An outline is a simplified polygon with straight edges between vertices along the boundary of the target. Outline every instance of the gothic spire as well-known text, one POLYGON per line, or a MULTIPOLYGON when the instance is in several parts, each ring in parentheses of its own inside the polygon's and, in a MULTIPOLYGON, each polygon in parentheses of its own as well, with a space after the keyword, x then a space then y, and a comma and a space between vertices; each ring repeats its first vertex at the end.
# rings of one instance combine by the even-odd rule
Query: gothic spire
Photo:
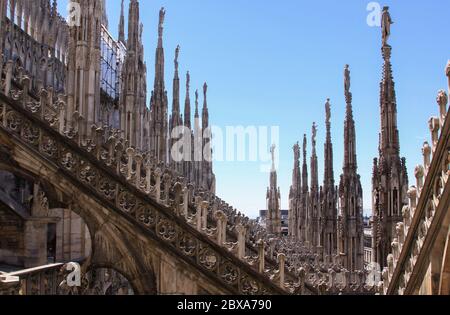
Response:
POLYGON ((333 148, 331 136, 331 110, 330 99, 328 99, 325 105, 326 111, 326 132, 325 155, 325 169, 324 186, 325 186, 332 190, 334 189, 334 181, 333 158, 333 148))
POLYGON ((312 146, 311 167, 311 189, 313 189, 317 192, 319 187, 318 174, 318 160, 316 150, 316 146, 317 128, 316 124, 314 121, 312 128, 312 146))
POLYGON ((395 87, 392 71, 391 58, 392 47, 387 42, 390 35, 390 25, 393 23, 390 16, 388 7, 384 7, 382 20, 383 22, 382 33, 383 39, 382 54, 384 62, 383 69, 383 76, 380 85, 380 96, 381 118, 380 151, 380 155, 382 155, 386 158, 393 155, 399 157, 400 146, 399 143, 399 136, 397 126, 397 109, 395 87))
POLYGON ((140 25, 139 18, 140 20, 139 11, 139 2, 136 0, 131 0, 129 8, 128 27, 127 51, 136 54, 138 52, 140 45, 139 38, 140 40, 140 25))
POLYGON ((121 11, 119 25, 119 36, 118 40, 124 44, 125 44, 125 32, 124 7, 124 0, 121 0, 121 11))
POLYGON ((209 115, 207 101, 207 92, 208 86, 206 82, 205 81, 203 88, 204 101, 203 106, 202 116, 202 120, 203 130, 205 130, 209 125, 209 115))
POLYGON ((292 180, 292 188, 298 195, 301 191, 301 180, 300 159, 300 146, 298 142, 294 145, 293 149, 294 153, 294 164, 292 180))
POLYGON ((155 67, 155 79, 154 86, 155 92, 157 91, 161 92, 165 90, 164 77, 164 60, 163 37, 163 28, 165 17, 165 9, 162 7, 159 13, 158 36, 158 45, 156 50, 155 67))
POLYGON ((180 46, 177 46, 175 52, 175 58, 174 62, 175 66, 175 70, 173 84, 173 95, 172 114, 171 129, 176 127, 182 124, 180 114, 180 83, 178 73, 178 65, 179 67, 178 59, 180 50, 180 46))
POLYGON ((272 145, 271 149, 272 161, 272 167, 270 175, 270 187, 268 187, 267 196, 267 207, 268 211, 267 228, 270 234, 281 235, 281 227, 280 204, 280 191, 277 185, 277 174, 275 166, 275 152, 276 146, 272 145))
POLYGON ((356 138, 355 123, 353 118, 352 101, 352 94, 350 91, 350 74, 349 65, 346 65, 344 71, 344 84, 345 88, 346 110, 346 116, 344 126, 344 173, 351 171, 356 172, 357 167, 356 150, 356 138))
POLYGON ((151 113, 150 132, 153 133, 151 142, 151 146, 156 153, 157 151, 157 157, 160 161, 167 162, 167 147, 168 141, 167 137, 168 133, 168 102, 167 91, 165 90, 164 71, 165 64, 164 57, 164 51, 162 39, 163 31, 163 27, 165 16, 165 11, 162 7, 159 13, 158 32, 158 43, 155 54, 155 70, 154 87, 151 100, 151 113))
POLYGON ((186 95, 184 113, 184 126, 187 128, 191 129, 191 114, 190 95, 190 75, 189 70, 186 74, 186 95))
POLYGON ((303 193, 305 197, 308 192, 309 188, 308 187, 308 175, 307 156, 307 137, 305 133, 303 141, 303 162, 302 175, 302 179, 303 193))

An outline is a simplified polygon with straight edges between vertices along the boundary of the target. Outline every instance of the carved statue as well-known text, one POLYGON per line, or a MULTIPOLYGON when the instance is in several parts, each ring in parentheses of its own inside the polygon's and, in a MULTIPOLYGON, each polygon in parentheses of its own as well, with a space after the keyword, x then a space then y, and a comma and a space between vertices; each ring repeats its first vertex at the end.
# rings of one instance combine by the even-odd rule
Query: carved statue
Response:
POLYGON ((307 138, 305 133, 303 143, 303 153, 306 161, 307 149, 307 138))
POLYGON ((349 64, 345 65, 344 74, 344 82, 345 92, 347 95, 350 91, 351 83, 350 79, 350 75, 349 64))
POLYGON ((450 60, 449 60, 446 67, 446 76, 450 77, 450 60))
POLYGON ((331 110, 330 99, 327 99, 327 101, 325 105, 326 107, 326 121, 328 124, 331 120, 331 110))
POLYGON ((294 146, 293 148, 294 152, 294 160, 297 161, 300 159, 300 149, 298 141, 294 146))
POLYGON ((275 152, 276 146, 274 143, 271 147, 270 151, 272 156, 272 160, 273 170, 275 167, 274 168, 275 163, 275 152))
POLYGON ((158 31, 159 37, 162 37, 163 33, 163 26, 165 18, 165 11, 164 7, 160 9, 159 16, 159 24, 158 31))
POLYGON ((386 5, 383 9, 382 16, 382 32, 383 46, 386 46, 391 33, 390 30, 392 24, 394 24, 394 23, 391 18, 389 11, 389 7, 387 6, 386 5))
POLYGON ((186 85, 188 91, 190 87, 190 75, 189 71, 187 71, 186 76, 186 85))
POLYGON ((313 123, 312 132, 312 141, 313 145, 315 145, 317 136, 317 126, 315 122, 313 123))
POLYGON ((178 70, 179 63, 178 62, 179 54, 180 50, 180 46, 178 44, 175 51, 175 69, 178 70))

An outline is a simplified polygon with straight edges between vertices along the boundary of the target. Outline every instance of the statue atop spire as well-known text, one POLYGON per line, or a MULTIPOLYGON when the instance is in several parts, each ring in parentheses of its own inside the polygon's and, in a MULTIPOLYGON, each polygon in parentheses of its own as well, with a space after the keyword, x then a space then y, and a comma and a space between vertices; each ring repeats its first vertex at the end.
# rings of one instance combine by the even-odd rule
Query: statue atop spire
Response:
POLYGON ((163 34, 163 27, 165 18, 165 14, 166 12, 164 7, 162 7, 159 13, 159 23, 158 32, 159 38, 162 38, 163 34))
POLYGON ((187 71, 186 76, 186 87, 187 93, 189 93, 190 85, 190 73, 191 72, 187 71))
POLYGON ((297 142, 294 146, 293 148, 294 152, 294 159, 295 161, 299 161, 300 157, 300 149, 299 142, 297 142))
POLYGON ((394 23, 391 18, 389 11, 389 7, 387 6, 386 5, 383 9, 382 16, 382 33, 383 47, 386 46, 388 46, 388 40, 390 36, 391 32, 390 31, 391 25, 394 24, 394 23))
POLYGON ((191 129, 191 113, 190 94, 190 75, 189 71, 187 71, 186 76, 186 96, 185 100, 184 117, 184 126, 190 129, 191 129))
POLYGON ((328 97, 326 104, 325 103, 326 113, 326 123, 329 127, 331 120, 331 109, 330 100, 328 97))
POLYGON ((307 149, 307 138, 306 134, 304 134, 303 145, 303 149, 304 163, 306 163, 307 149))
POLYGON ((178 73, 179 64, 178 59, 179 57, 180 47, 178 44, 175 51, 175 58, 174 62, 175 66, 175 72, 178 73))
POLYGON ((205 103, 206 104, 207 95, 207 91, 208 87, 207 83, 205 82, 203 86, 203 91, 205 103))
POLYGON ((195 117, 198 118, 199 118, 199 112, 198 108, 199 102, 198 103, 199 98, 199 94, 197 89, 195 92, 195 117))
POLYGON ((351 79, 350 74, 351 74, 348 63, 346 66, 345 64, 344 75, 344 85, 346 102, 348 103, 352 103, 351 102, 352 95, 350 91, 351 83, 351 79))
POLYGON ((275 154, 276 146, 274 143, 271 147, 270 152, 271 152, 272 160, 272 172, 274 172, 276 168, 275 167, 275 154))
POLYGON ((203 90, 205 97, 207 93, 207 90, 208 86, 206 82, 205 82, 203 86, 203 90))
MULTIPOLYGON (((382 17, 382 56, 384 61, 382 73, 382 78, 380 86, 380 108, 381 128, 379 138, 379 158, 375 160, 372 182, 372 211, 374 222, 378 222, 374 227, 372 232, 373 244, 372 250, 373 254, 373 261, 379 264, 382 270, 387 264, 388 249, 392 241, 396 237, 395 228, 396 224, 403 220, 401 209, 407 203, 408 179, 405 159, 400 158, 400 149, 399 132, 397 122, 397 109, 396 94, 391 61, 392 48, 388 43, 391 32, 391 26, 393 23, 389 11, 389 7, 384 7, 382 17)), ((353 153, 348 156, 355 158, 353 153)), ((356 166, 356 160, 353 164, 356 166)))
POLYGON ((312 131, 312 142, 313 148, 314 150, 316 146, 317 130, 317 126, 315 122, 313 122, 312 131))

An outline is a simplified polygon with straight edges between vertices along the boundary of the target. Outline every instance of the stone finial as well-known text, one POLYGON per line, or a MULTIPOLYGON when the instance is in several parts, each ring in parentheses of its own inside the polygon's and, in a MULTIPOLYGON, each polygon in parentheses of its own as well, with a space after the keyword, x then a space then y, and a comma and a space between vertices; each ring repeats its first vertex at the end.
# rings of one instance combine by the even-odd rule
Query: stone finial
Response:
POLYGON ((286 255, 283 253, 279 253, 277 257, 277 258, 279 265, 279 283, 281 288, 284 288, 285 286, 285 265, 286 255))
POLYGON ((402 246, 405 240, 405 226, 403 222, 398 222, 396 226, 396 231, 397 233, 399 245, 400 243, 402 246))
POLYGON ((441 91, 438 91, 437 102, 440 110, 440 114, 441 124, 443 125, 445 118, 447 114, 448 94, 443 90, 439 90, 441 91))
POLYGON ((389 275, 389 278, 391 278, 394 272, 394 258, 393 254, 389 254, 387 257, 387 263, 389 275))
POLYGON ((417 205, 417 190, 415 186, 410 186, 412 187, 408 190, 407 195, 410 201, 410 211, 415 211, 415 209, 417 205))
POLYGON ((264 274, 265 270, 265 251, 264 247, 265 247, 264 241, 261 239, 260 238, 257 242, 258 250, 259 272, 264 274))
POLYGON ((435 148, 439 140, 440 121, 440 119, 436 117, 431 117, 429 120, 429 128, 431 133, 432 139, 432 145, 433 149, 435 148))
POLYGON ((450 80, 450 60, 449 60, 446 66, 446 70, 445 70, 447 78, 448 76, 450 80))
POLYGON ((160 169, 159 167, 155 170, 154 174, 155 178, 155 188, 156 200, 159 204, 161 200, 161 183, 162 177, 161 179, 162 173, 161 167, 160 169))
POLYGON ((215 217, 217 220, 217 241, 219 245, 222 245, 226 243, 226 228, 228 219, 226 215, 223 211, 219 210, 215 212, 215 217))
POLYGON ((141 182, 141 165, 142 167, 143 158, 142 154, 139 153, 135 155, 136 167, 136 187, 139 188, 140 188, 141 182))
POLYGON ((399 251, 399 243, 397 238, 394 238, 392 243, 391 245, 392 249, 392 253, 394 260, 394 265, 395 265, 398 259, 400 254, 399 251))
POLYGON ((245 256, 246 243, 245 245, 246 238, 246 231, 247 233, 245 226, 241 224, 239 224, 236 226, 236 230, 238 233, 238 257, 239 259, 243 259, 245 256))
POLYGON ((422 189, 424 181, 424 167, 421 165, 417 165, 414 172, 416 179, 416 187, 419 191, 419 193, 422 189))
POLYGON ((130 147, 128 149, 127 147, 126 153, 128 157, 127 175, 127 180, 130 180, 132 177, 132 173, 133 169, 132 168, 133 164, 133 160, 135 153, 135 152, 134 148, 130 147))
POLYGON ((431 162, 431 148, 428 142, 424 142, 423 149, 422 147, 422 152, 424 159, 424 167, 426 171, 429 167, 431 162))

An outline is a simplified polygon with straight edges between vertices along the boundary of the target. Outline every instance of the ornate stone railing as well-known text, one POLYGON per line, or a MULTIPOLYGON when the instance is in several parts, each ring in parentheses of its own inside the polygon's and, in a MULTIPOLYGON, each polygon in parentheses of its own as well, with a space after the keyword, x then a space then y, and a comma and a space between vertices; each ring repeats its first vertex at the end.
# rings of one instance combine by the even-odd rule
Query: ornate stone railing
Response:
POLYGON ((24 270, 15 272, 0 274, 0 295, 55 295, 59 294, 59 287, 63 280, 64 274, 62 270, 63 264, 53 264, 24 270))
MULTIPOLYGON (((417 283, 420 279, 419 275, 424 273, 423 266, 429 258, 431 248, 444 216, 449 212, 450 196, 450 115, 448 115, 448 97, 444 90, 440 90, 437 99, 439 107, 439 116, 430 118, 429 123, 431 135, 431 145, 425 141, 422 151, 424 163, 415 168, 416 186, 412 186, 408 192, 409 204, 403 208, 404 221, 397 224, 397 236, 392 243, 392 253, 388 257, 388 266, 383 271, 383 280, 380 284, 385 294, 414 294, 414 288, 420 287, 421 283, 417 283)), ((450 61, 446 72, 449 79, 449 90, 450 88, 450 61)))
POLYGON ((7 274, 4 274, 0 273, 0 295, 18 295, 20 290, 20 282, 18 277, 12 277, 7 274))
MULTIPOLYGON (((243 239, 227 251, 221 243, 218 229, 206 226, 207 202, 196 196, 194 214, 189 204, 189 189, 180 178, 173 179, 170 171, 152 163, 152 159, 148 155, 137 152, 132 148, 126 148, 126 144, 123 140, 112 135, 103 146, 102 139, 106 138, 102 129, 94 128, 94 139, 87 139, 80 136, 78 125, 82 119, 76 113, 72 116, 77 124, 66 129, 64 125, 65 108, 63 96, 59 96, 57 101, 53 102, 53 95, 42 89, 38 100, 28 93, 29 79, 25 76, 20 79, 18 87, 13 88, 11 66, 10 61, 6 67, 6 73, 3 85, 8 96, 1 94, 0 117, 3 129, 29 148, 36 154, 57 165, 63 175, 84 188, 109 208, 113 209, 141 225, 168 248, 207 274, 229 287, 230 291, 242 294, 256 294, 283 293, 283 284, 278 287, 248 264, 240 260, 230 252, 242 253, 243 239), (210 236, 215 242, 205 236, 210 236)), ((284 268, 273 271, 272 280, 278 276, 283 280, 284 268)))

